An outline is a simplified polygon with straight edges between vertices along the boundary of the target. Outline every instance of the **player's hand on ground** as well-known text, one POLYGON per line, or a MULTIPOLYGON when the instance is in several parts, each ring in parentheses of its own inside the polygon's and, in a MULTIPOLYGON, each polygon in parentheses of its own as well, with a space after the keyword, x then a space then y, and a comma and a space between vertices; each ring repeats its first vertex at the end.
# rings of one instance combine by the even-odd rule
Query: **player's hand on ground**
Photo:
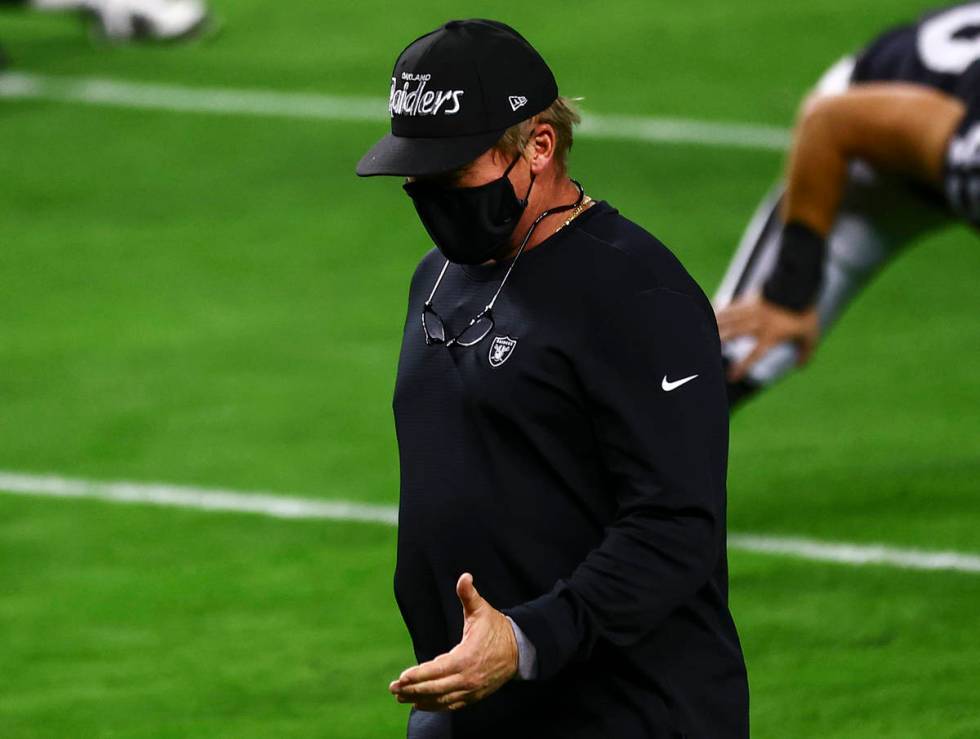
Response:
POLYGON ((808 361, 818 341, 820 330, 818 313, 815 307, 800 313, 783 308, 767 301, 758 294, 735 301, 718 312, 717 319, 721 341, 726 341, 742 336, 752 336, 757 342, 748 355, 730 367, 728 379, 733 382, 742 379, 755 363, 774 347, 786 341, 795 342, 799 348, 798 365, 808 361))
POLYGON ((462 639, 452 650, 429 661, 403 671, 398 679, 389 684, 389 689, 401 703, 413 703, 417 709, 428 711, 453 710, 482 699, 497 690, 518 672, 518 645, 509 621, 501 612, 495 609, 476 591, 471 573, 464 573, 457 582, 456 591, 463 607, 464 623, 462 639))

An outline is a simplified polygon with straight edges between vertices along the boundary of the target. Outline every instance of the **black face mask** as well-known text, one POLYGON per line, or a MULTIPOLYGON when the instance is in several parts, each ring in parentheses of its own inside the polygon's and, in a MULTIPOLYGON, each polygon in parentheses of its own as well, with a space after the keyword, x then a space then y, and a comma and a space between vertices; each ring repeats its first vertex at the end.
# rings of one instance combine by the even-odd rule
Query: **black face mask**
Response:
POLYGON ((510 249, 510 238, 527 205, 534 178, 533 174, 524 198, 519 200, 507 175, 521 157, 517 155, 501 177, 478 187, 452 188, 419 181, 406 183, 403 187, 413 201, 421 221, 435 244, 449 261, 461 264, 478 264, 504 256, 510 249))

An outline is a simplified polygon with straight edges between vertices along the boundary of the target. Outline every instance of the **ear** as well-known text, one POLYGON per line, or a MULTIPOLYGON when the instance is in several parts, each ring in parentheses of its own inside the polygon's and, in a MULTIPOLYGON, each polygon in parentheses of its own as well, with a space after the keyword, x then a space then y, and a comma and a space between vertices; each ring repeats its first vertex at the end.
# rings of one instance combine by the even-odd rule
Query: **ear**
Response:
POLYGON ((555 131, 550 123, 536 123, 534 127, 524 154, 529 158, 531 171, 535 176, 539 176, 548 169, 554 158, 557 137, 555 131))

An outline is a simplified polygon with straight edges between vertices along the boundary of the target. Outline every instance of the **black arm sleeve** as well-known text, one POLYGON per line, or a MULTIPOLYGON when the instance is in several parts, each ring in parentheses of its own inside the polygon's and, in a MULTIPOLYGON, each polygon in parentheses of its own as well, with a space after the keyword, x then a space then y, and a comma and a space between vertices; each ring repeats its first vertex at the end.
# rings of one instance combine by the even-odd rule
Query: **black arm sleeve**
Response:
POLYGON ((794 221, 785 225, 781 234, 779 250, 773 271, 764 283, 762 293, 767 300, 790 310, 801 312, 812 306, 816 300, 821 285, 826 251, 825 239, 806 224, 794 221))
POLYGON ((551 677, 571 661, 586 659, 598 638, 625 647, 650 632, 705 585, 715 569, 723 549, 728 435, 728 414, 717 327, 708 310, 693 297, 659 287, 621 299, 598 326, 588 327, 590 346, 580 362, 582 379, 591 403, 598 442, 617 503, 617 513, 599 546, 592 550, 568 578, 558 581, 549 593, 503 612, 513 618, 537 649, 539 680, 551 677))

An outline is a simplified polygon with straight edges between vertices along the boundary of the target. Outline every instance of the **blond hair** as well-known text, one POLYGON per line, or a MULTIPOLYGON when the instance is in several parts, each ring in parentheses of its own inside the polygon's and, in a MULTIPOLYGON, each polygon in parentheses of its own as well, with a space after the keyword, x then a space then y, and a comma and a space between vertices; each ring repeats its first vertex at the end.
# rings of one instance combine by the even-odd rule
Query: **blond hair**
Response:
POLYGON ((554 157, 559 174, 565 174, 567 167, 567 157, 573 143, 573 127, 582 121, 575 103, 582 98, 570 98, 559 96, 550 106, 543 111, 507 129, 494 147, 508 158, 512 158, 524 152, 531 131, 534 125, 542 123, 550 124, 555 131, 556 139, 554 157))

